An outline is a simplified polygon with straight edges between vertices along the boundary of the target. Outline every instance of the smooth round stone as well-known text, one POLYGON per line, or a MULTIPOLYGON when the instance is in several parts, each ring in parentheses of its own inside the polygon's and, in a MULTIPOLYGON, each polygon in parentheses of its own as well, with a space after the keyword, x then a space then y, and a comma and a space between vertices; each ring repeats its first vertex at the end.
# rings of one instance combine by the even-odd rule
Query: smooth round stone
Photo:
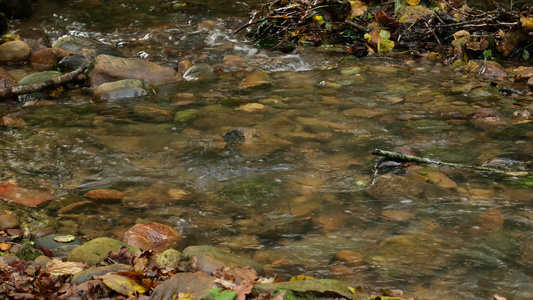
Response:
POLYGON ((0 45, 0 63, 16 63, 25 61, 29 59, 31 54, 31 49, 29 45, 22 41, 11 41, 0 45))
POLYGON ((56 71, 44 71, 46 72, 42 72, 29 75, 23 78, 19 81, 18 85, 25 85, 41 83, 59 76, 64 75, 60 72, 56 71))
POLYGON ((155 93, 155 89, 148 83, 144 81, 136 79, 126 79, 113 82, 105 83, 96 88, 93 95, 92 100, 97 101, 116 100, 121 99, 134 98, 144 96, 155 93))
POLYGON ((34 246, 34 248, 43 248, 51 250, 52 249, 69 245, 74 245, 78 246, 83 244, 82 243, 78 238, 74 237, 71 241, 65 242, 61 242, 54 240, 56 239, 60 240, 61 237, 68 236, 65 234, 55 233, 57 234, 52 234, 39 239, 35 241, 34 246))

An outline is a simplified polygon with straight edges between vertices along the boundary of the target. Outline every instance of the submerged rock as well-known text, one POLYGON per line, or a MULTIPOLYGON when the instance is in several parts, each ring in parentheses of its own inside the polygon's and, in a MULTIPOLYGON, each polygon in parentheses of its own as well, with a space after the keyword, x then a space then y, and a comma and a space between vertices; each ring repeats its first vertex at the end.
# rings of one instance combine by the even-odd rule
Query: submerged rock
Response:
POLYGON ((141 80, 135 79, 126 79, 117 81, 105 83, 96 88, 93 94, 92 100, 95 101, 118 100, 119 99, 134 98, 148 95, 155 94, 155 90, 153 86, 146 82, 141 80))
POLYGON ((94 39, 81 36, 68 36, 61 38, 51 45, 55 48, 59 48, 65 50, 76 51, 82 49, 82 48, 97 47, 104 45, 104 44, 94 39))
POLYGON ((250 75, 243 79, 244 80, 240 83, 240 87, 244 89, 250 88, 254 88, 267 87, 272 85, 272 81, 269 75, 265 72, 258 72, 250 75))
POLYGON ((197 246, 190 246, 184 249, 180 260, 189 262, 189 268, 195 269, 205 273, 210 274, 214 271, 223 267, 227 267, 232 268, 238 266, 245 267, 247 266, 252 268, 260 274, 264 275, 264 271, 261 265, 249 258, 239 256, 224 251, 215 247, 207 245, 201 245, 197 246))
POLYGON ((141 252, 138 248, 114 239, 103 237, 92 240, 74 249, 68 256, 67 261, 83 262, 90 265, 94 265, 98 264, 103 261, 107 258, 110 251, 119 252, 120 248, 124 246, 128 247, 131 254, 137 254, 141 252))
POLYGON ((262 293, 269 293, 273 295, 279 295, 286 299, 321 299, 325 294, 330 295, 334 298, 360 299, 361 296, 353 286, 346 282, 332 279, 311 279, 309 280, 304 280, 262 284, 255 284, 253 290, 252 294, 256 296, 262 293))
POLYGON ((157 253, 160 253, 170 248, 174 248, 182 238, 181 234, 179 233, 173 228, 167 225, 155 222, 144 224, 138 224, 129 229, 125 234, 122 241, 138 248, 145 250, 152 250, 157 253))
POLYGON ((68 70, 74 70, 80 66, 87 67, 89 66, 93 59, 100 55, 109 55, 117 57, 123 57, 123 55, 115 48, 109 45, 101 44, 102 45, 87 47, 89 48, 82 48, 70 54, 62 59, 58 64, 60 68, 68 70))
POLYGON ((256 158, 268 155, 277 150, 287 146, 292 145, 292 143, 278 138, 272 135, 266 133, 258 129, 245 127, 240 127, 227 132, 223 137, 226 142, 226 148, 230 150, 237 150, 246 158, 256 158))
POLYGON ((181 77, 173 68, 161 66, 155 63, 135 58, 124 58, 107 55, 99 55, 91 64, 89 68, 88 83, 90 87, 95 88, 104 83, 125 79, 137 79, 145 81, 155 85, 160 85, 179 81, 181 77))
POLYGON ((21 41, 11 41, 0 45, 0 63, 17 63, 25 61, 29 59, 32 51, 30 47, 25 42, 21 41))

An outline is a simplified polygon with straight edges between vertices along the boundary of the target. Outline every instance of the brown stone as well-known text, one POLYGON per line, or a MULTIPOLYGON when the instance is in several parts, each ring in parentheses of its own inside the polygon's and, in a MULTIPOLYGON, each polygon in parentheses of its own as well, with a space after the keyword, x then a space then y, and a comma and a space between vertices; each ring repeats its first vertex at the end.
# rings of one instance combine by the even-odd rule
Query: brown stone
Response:
POLYGON ((442 173, 438 172, 429 172, 427 175, 429 181, 441 187, 446 188, 453 188, 457 187, 457 184, 452 180, 448 177, 442 173))
POLYGON ((4 69, 0 67, 0 88, 12 87, 13 86, 17 83, 16 82, 10 74, 4 69))
POLYGON ((499 209, 492 209, 483 213, 479 219, 480 226, 486 229, 496 230, 500 230, 503 228, 504 220, 504 219, 499 209))
POLYGON ((533 77, 529 78, 528 83, 527 81, 528 86, 532 91, 533 89, 533 77))
POLYGON ((346 262, 348 264, 355 265, 360 263, 363 259, 363 255, 360 253, 348 250, 341 250, 335 255, 335 259, 338 260, 346 262))
POLYGON ((21 128, 26 126, 27 124, 23 119, 19 118, 14 118, 7 116, 3 116, 0 120, 0 126, 14 128, 21 128))
POLYGON ((34 69, 41 71, 47 70, 51 70, 60 60, 73 51, 68 51, 58 48, 47 48, 38 51, 33 54, 30 58, 30 63, 34 69))
POLYGON ((101 200, 105 202, 110 202, 121 201, 125 194, 126 193, 115 190, 109 189, 99 189, 95 190, 92 190, 86 193, 83 197, 92 199, 97 200, 101 200))
POLYGON ((414 215, 413 213, 397 210, 384 210, 381 215, 383 218, 388 220, 395 221, 405 221, 413 217, 414 215))
POLYGON ((13 63, 22 62, 26 60, 30 57, 31 53, 31 49, 25 42, 21 41, 10 41, 0 45, 0 63, 13 63))
POLYGON ((240 87, 245 89, 248 88, 265 87, 270 86, 272 85, 272 81, 269 76, 266 72, 258 72, 252 74, 248 76, 240 83, 240 87))
POLYGON ((144 250, 151 250, 157 253, 161 253, 166 250, 175 247, 182 238, 181 234, 177 232, 174 228, 164 224, 153 222, 145 224, 138 224, 129 229, 125 234, 122 241, 128 244, 144 250))
POLYGON ((0 215, 0 230, 5 230, 19 227, 19 225, 20 225, 18 220, 14 215, 10 214, 4 214, 0 215))

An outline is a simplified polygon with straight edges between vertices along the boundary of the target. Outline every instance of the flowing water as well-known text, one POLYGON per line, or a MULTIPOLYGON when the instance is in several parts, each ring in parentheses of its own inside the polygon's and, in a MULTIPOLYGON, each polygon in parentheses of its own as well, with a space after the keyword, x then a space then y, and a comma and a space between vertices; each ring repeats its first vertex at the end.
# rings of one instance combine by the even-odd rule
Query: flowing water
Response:
MULTIPOLYGON (((128 57, 143 57, 174 67, 183 58, 221 70, 217 78, 161 87, 158 96, 94 103, 86 90, 68 91, 53 102, 33 102, 5 114, 22 119, 28 124, 21 128, 5 128, 0 131, 0 180, 29 188, 45 187, 59 196, 38 209, 57 218, 62 232, 91 237, 105 236, 118 238, 135 223, 154 221, 171 225, 185 235, 184 245, 207 243, 248 255, 264 265, 270 275, 291 276, 302 274, 315 277, 344 279, 374 292, 381 288, 398 288, 421 299, 487 299, 495 293, 514 299, 533 299, 533 195, 530 178, 432 166, 411 166, 405 175, 383 175, 376 179, 373 168, 379 160, 370 153, 376 148, 391 150, 403 146, 411 147, 418 155, 452 162, 478 164, 494 156, 511 153, 525 157, 532 155, 533 126, 526 120, 513 118, 514 112, 530 107, 532 97, 505 97, 489 85, 490 80, 457 74, 431 60, 416 58, 351 58, 327 49, 302 49, 295 55, 258 49, 231 32, 244 23, 254 1, 196 1, 197 7, 176 11, 162 1, 63 1, 39 0, 33 19, 13 22, 12 28, 43 29, 53 42, 64 35, 83 35, 114 45, 128 57), (63 207, 84 200, 83 193, 100 187, 127 192, 120 203, 94 203, 64 212, 63 207), (246 76, 263 70, 269 74, 273 85, 257 89, 246 89, 239 86, 246 76), (466 117, 480 108, 491 108, 501 112, 501 119, 473 119, 466 117), (241 67, 221 64, 227 54, 243 56, 248 61, 241 67), (181 112, 188 118, 174 118, 181 112)), ((31 69, 10 67, 14 75, 26 75, 31 69)))

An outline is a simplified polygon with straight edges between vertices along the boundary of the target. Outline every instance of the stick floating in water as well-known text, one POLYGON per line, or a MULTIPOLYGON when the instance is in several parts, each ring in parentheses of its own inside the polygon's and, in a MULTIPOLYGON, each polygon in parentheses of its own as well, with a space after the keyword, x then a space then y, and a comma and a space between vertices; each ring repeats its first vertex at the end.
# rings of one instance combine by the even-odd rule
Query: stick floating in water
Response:
POLYGON ((442 166, 448 166, 458 168, 467 168, 495 173, 506 173, 502 170, 488 167, 477 166, 454 163, 444 162, 439 160, 409 155, 404 154, 396 152, 382 150, 380 149, 374 149, 372 153, 374 155, 384 156, 392 159, 399 160, 407 162, 414 162, 426 164, 430 164, 442 166))

